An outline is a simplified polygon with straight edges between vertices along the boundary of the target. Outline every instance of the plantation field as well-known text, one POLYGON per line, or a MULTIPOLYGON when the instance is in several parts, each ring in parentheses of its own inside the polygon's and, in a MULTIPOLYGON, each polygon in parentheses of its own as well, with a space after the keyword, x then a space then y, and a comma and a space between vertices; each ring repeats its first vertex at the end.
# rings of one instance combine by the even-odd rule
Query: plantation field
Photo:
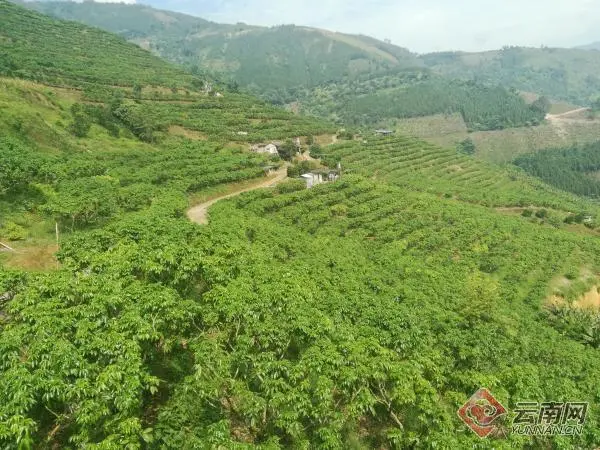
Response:
MULTIPOLYGON (((508 407, 529 397, 589 398, 600 370, 597 349, 586 343, 586 331, 545 310, 546 298, 554 293, 551 283, 558 277, 572 277, 578 266, 598 271, 598 240, 524 222, 483 207, 350 176, 337 183, 285 194, 277 190, 253 192, 213 205, 210 225, 198 228, 181 217, 182 209, 156 205, 123 218, 101 230, 76 233, 62 245, 60 276, 35 275, 20 281, 3 276, 19 293, 12 310, 14 324, 0 341, 4 355, 14 355, 16 346, 35 342, 43 322, 46 341, 55 348, 49 356, 42 345, 30 351, 28 376, 37 383, 28 390, 37 399, 25 410, 34 423, 18 422, 37 439, 51 432, 50 428, 26 428, 45 422, 44 399, 51 399, 70 427, 50 440, 69 438, 82 444, 89 442, 89 423, 97 436, 116 433, 122 442, 137 443, 140 435, 164 448, 200 447, 204 441, 225 447, 265 444, 277 448, 313 445, 340 448, 406 447, 416 440, 425 447, 462 448, 480 445, 479 438, 457 424, 456 409, 483 383, 508 407), (85 424, 76 422, 67 410, 84 408, 78 395, 95 411, 119 404, 112 421, 102 421, 103 414, 90 416, 85 424), (121 293, 111 333, 94 324, 117 292, 121 293), (72 382, 61 368, 80 367, 73 379, 87 387, 82 393, 52 394, 51 385, 69 386, 72 382), (91 322, 84 331, 64 330, 59 324, 84 317, 91 322), (39 358, 46 358, 49 369, 36 369, 39 358), (114 379, 127 381, 106 386, 107 371, 114 379), (111 360, 90 359, 99 352, 111 360), (124 431, 116 431, 122 423, 132 424, 124 431), (83 347, 93 333, 97 339, 83 347)), ((501 449, 537 445, 568 449, 596 442, 597 418, 593 415, 581 437, 551 440, 511 436, 488 444, 501 449)), ((9 383, 21 364, 16 356, 6 360, 0 380, 9 383)), ((25 404, 17 398, 0 409, 5 415, 25 404)))
POLYGON ((591 143, 597 141, 600 136, 600 120, 577 119, 567 118, 557 119, 553 122, 545 122, 538 126, 532 127, 510 128, 502 130, 482 131, 468 133, 463 120, 459 115, 437 115, 420 118, 404 119, 397 121, 395 128, 403 133, 418 137, 443 147, 454 148, 462 141, 468 138, 472 140, 475 145, 477 156, 488 161, 501 164, 510 162, 519 155, 552 148, 591 143))
POLYGON ((346 172, 355 173, 403 187, 490 206, 521 206, 534 205, 570 211, 578 211, 589 207, 597 211, 597 207, 584 200, 552 188, 525 174, 516 169, 508 167, 502 168, 476 158, 459 154, 455 149, 445 149, 415 138, 403 137, 376 139, 361 143, 348 142, 328 147, 323 150, 323 159, 331 164, 340 160, 346 172))
MULTIPOLYGON (((600 443, 600 323, 595 305, 600 278, 599 204, 545 184, 516 167, 502 166, 468 155, 473 147, 444 148, 414 137, 362 138, 352 130, 339 131, 318 119, 292 115, 246 95, 195 78, 102 31, 49 19, 0 0, 0 41, 11 40, 0 58, 0 95, 0 241, 15 249, 0 250, 0 448, 5 449, 318 449, 589 449, 600 443), (481 440, 459 420, 456 410, 480 387, 486 387, 510 410, 520 401, 589 401, 590 414, 580 436, 533 437, 510 434, 509 423, 499 423, 499 436, 481 440), (341 179, 307 189, 301 179, 265 186, 311 166, 336 168, 341 163, 341 179), (251 143, 282 139, 281 156, 293 158, 295 136, 310 149, 302 164, 288 164, 277 157, 249 152, 251 143), (196 217, 203 225, 191 222, 185 211, 202 201, 196 217), (114 77, 123 75, 126 86, 115 86, 114 77)), ((600 168, 595 147, 539 152, 523 167, 552 173, 560 160, 562 188, 575 189, 576 169, 590 173, 600 168)), ((445 131, 462 133, 455 115, 445 131)), ((519 99, 514 117, 531 114, 519 99)), ((500 123, 478 106, 470 111, 500 123)))
POLYGON ((0 182, 0 241, 10 243, 19 253, 2 251, 0 259, 10 265, 35 270, 55 269, 55 221, 59 224, 61 235, 80 228, 102 226, 113 217, 150 205, 159 192, 175 192, 198 196, 233 183, 264 177, 264 166, 273 163, 264 156, 247 152, 251 142, 291 139, 304 132, 308 135, 334 132, 330 125, 287 113, 247 96, 231 93, 217 97, 191 92, 191 101, 185 102, 167 97, 151 100, 158 90, 142 89, 142 99, 136 99, 128 92, 105 87, 94 91, 60 88, 12 78, 0 78, 0 133, 4 162, 8 157, 7 180, 0 182), (27 178, 29 183, 4 191, 26 161, 29 167, 20 176, 27 178), (75 123, 84 127, 85 135, 80 137, 73 135, 75 123))
POLYGON ((147 84, 179 88, 203 85, 204 81, 190 75, 180 68, 169 64, 143 50, 137 46, 109 33, 72 22, 59 21, 17 6, 5 0, 0 0, 0 40, 4 52, 0 56, 0 75, 17 77, 37 81, 69 86, 108 85, 120 85, 147 84))
POLYGON ((529 173, 556 187, 579 195, 598 199, 600 195, 600 184, 594 175, 600 168, 600 141, 583 146, 576 146, 553 149, 541 152, 521 156, 515 160, 515 164, 521 167, 529 173))

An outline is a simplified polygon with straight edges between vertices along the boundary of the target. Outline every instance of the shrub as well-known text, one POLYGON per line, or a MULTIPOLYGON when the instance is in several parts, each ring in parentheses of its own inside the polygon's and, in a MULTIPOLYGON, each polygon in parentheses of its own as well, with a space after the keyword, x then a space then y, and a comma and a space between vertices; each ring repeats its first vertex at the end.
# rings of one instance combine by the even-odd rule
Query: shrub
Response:
POLYGON ((90 130, 91 126, 91 120, 84 111, 81 105, 76 103, 72 106, 71 110, 73 117, 72 121, 69 126, 69 129, 74 136, 82 138, 87 136, 90 130))
POLYGON ((473 142, 470 138, 468 138, 458 144, 457 147, 457 151, 464 154, 471 155, 475 154, 476 150, 475 144, 473 142))
POLYGON ((335 217, 339 217, 346 216, 348 212, 348 206, 344 204, 336 204, 331 207, 330 210, 331 215, 335 217))
POLYGON ((7 222, 0 229, 0 236, 8 240, 13 241, 23 240, 27 238, 27 231, 21 226, 12 222, 7 222))
POLYGON ((302 180, 289 180, 278 185, 277 190, 278 193, 283 194, 290 193, 303 190, 306 188, 306 183, 302 180))
POLYGON ((322 147, 318 144, 314 144, 310 146, 309 153, 311 157, 316 159, 320 159, 322 155, 322 147))
POLYGON ((290 178, 294 178, 300 176, 300 167, 297 165, 292 165, 287 167, 287 176, 290 178))

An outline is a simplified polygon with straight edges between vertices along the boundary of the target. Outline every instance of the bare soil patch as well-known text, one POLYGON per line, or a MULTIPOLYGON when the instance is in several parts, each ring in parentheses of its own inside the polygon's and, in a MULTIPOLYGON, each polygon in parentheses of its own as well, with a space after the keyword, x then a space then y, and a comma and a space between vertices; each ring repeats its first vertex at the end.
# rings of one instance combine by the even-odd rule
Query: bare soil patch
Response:
POLYGON ((199 140, 204 141, 208 139, 206 135, 202 133, 197 131, 184 128, 184 127, 174 125, 169 128, 169 134, 185 137, 192 140, 199 140))

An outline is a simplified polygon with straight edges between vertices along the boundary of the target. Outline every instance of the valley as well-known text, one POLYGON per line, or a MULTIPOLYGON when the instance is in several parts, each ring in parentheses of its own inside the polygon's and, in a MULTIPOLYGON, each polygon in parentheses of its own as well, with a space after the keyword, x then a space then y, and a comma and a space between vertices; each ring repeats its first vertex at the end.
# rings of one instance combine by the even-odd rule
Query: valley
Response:
POLYGON ((0 448, 181 449, 236 448, 421 449, 595 448, 600 441, 598 378, 600 371, 600 325, 598 303, 600 280, 600 122, 597 116, 596 53, 590 50, 506 48, 498 52, 420 55, 376 39, 299 26, 223 25, 143 5, 49 2, 23 4, 0 1, 0 448), (512 413, 484 440, 474 433, 456 413, 479 388, 486 387, 510 412, 522 401, 588 402, 590 411, 581 432, 571 437, 511 434, 512 413))

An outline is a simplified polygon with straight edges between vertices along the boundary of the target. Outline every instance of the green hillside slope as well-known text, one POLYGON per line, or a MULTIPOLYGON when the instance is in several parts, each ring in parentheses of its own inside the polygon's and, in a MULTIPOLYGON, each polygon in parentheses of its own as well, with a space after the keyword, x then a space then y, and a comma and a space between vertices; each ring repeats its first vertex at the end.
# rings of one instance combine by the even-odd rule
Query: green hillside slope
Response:
POLYGON ((405 49, 364 36, 354 36, 303 27, 286 26, 271 28, 256 27, 243 24, 223 25, 176 13, 156 10, 147 6, 85 2, 28 2, 24 4, 48 14, 93 25, 121 35, 167 59, 191 67, 229 74, 239 83, 245 86, 254 86, 257 92, 296 86, 313 86, 362 73, 382 72, 410 67, 428 67, 438 73, 452 78, 471 79, 515 88, 578 104, 588 104, 597 97, 600 90, 600 53, 581 49, 534 48, 509 47, 495 51, 476 53, 436 53, 417 56, 405 49))
POLYGON ((195 82, 201 87, 202 83, 181 69, 168 64, 136 46, 128 43, 109 33, 74 23, 59 22, 43 15, 25 10, 5 0, 0 0, 0 74, 56 84, 84 86, 88 83, 97 84, 131 86, 135 83, 180 87, 190 86, 195 82))
POLYGON ((60 18, 75 20, 119 34, 171 61, 183 64, 191 68, 227 73, 241 85, 254 85, 262 89, 286 87, 299 85, 310 86, 360 73, 384 70, 395 67, 406 67, 421 65, 416 56, 404 49, 368 37, 348 35, 304 27, 286 26, 267 28, 244 25, 221 25, 185 15, 154 9, 148 6, 86 2, 82 3, 66 2, 27 2, 26 6, 60 18))
MULTIPOLYGON (((210 210, 208 226, 190 222, 185 213, 193 202, 266 184, 267 170, 283 164, 278 158, 249 152, 251 143, 308 136, 334 132, 327 123, 287 113, 246 95, 195 89, 192 77, 136 48, 140 64, 153 64, 158 75, 148 78, 130 64, 113 68, 132 84, 121 86, 93 65, 75 64, 66 53, 56 53, 47 85, 16 71, 0 80, 0 449, 96 448, 101 449, 266 448, 392 449, 397 448, 595 448, 600 432, 598 389, 600 342, 597 305, 581 302, 596 295, 600 285, 599 204, 555 189, 515 169, 509 170, 411 138, 349 140, 310 149, 325 164, 343 167, 341 180, 309 189, 296 180, 217 202, 210 210), (589 402, 590 415, 577 436, 520 436, 509 432, 517 401, 589 402), (458 408, 480 387, 487 387, 511 413, 488 440, 480 440, 456 415, 458 408), (585 217, 585 225, 569 217, 585 217)), ((25 19, 36 21, 36 32, 47 37, 48 46, 21 46, 28 54, 9 53, 16 67, 45 67, 45 54, 68 50, 53 35, 73 45, 82 33, 96 34, 98 41, 80 40, 76 55, 100 53, 107 34, 2 4, 1 35, 24 41, 31 39, 25 19)), ((101 59, 114 65, 126 60, 134 48, 112 36, 115 43, 101 59)))
POLYGON ((437 53, 425 55, 422 58, 426 66, 439 73, 451 77, 491 81, 525 91, 545 95, 551 98, 569 101, 578 104, 588 104, 595 99, 600 91, 600 52, 574 49, 509 47, 502 50, 478 53, 437 53))
MULTIPOLYGON (((143 206, 164 190, 190 194, 209 187, 263 177, 264 165, 272 164, 266 157, 248 152, 250 144, 335 132, 331 125, 309 118, 290 114, 247 95, 204 89, 208 84, 116 36, 72 22, 58 21, 0 0, 0 34, 16 44, 2 49, 5 60, 11 60, 10 69, 3 72, 13 77, 0 77, 0 129, 2 149, 10 162, 3 166, 0 193, 0 239, 17 239, 16 247, 23 247, 22 258, 14 254, 0 254, 19 265, 37 265, 35 253, 44 253, 52 241, 54 221, 69 231, 102 223, 128 211, 126 192, 135 195, 143 206), (90 192, 102 192, 109 207, 97 201, 87 204, 93 197, 84 195, 89 185, 90 192), (44 84, 19 78, 34 79, 48 82, 44 84), (125 172, 118 171, 125 164, 125 172)), ((44 256, 38 262, 42 267, 53 258, 44 256)))
POLYGON ((600 170, 600 142, 587 145, 548 150, 531 154, 523 155, 516 159, 515 163, 531 174, 539 177, 547 183, 555 186, 561 189, 585 196, 600 198, 600 180, 597 175, 600 170))
POLYGON ((517 92, 505 89, 501 86, 480 83, 448 80, 422 70, 398 72, 383 76, 373 76, 359 80, 346 80, 328 84, 312 89, 304 89, 288 90, 268 99, 277 102, 291 102, 304 112, 317 115, 346 124, 366 126, 377 125, 391 127, 395 125, 398 119, 456 113, 460 114, 471 131, 489 130, 538 125, 543 121, 549 107, 543 100, 528 105, 517 92))

